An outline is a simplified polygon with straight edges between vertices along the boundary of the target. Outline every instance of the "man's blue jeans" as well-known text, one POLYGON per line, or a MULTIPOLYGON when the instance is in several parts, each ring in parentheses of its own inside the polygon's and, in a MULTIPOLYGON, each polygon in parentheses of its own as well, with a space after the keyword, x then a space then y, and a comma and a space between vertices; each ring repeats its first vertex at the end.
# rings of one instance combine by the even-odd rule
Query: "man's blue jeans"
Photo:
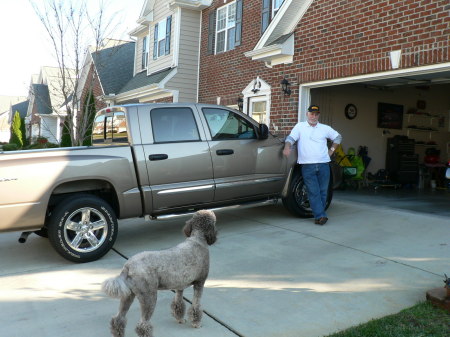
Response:
POLYGON ((313 214, 315 219, 327 216, 325 212, 328 188, 330 177, 330 172, 329 163, 320 163, 316 164, 302 164, 302 173, 305 185, 308 193, 308 197, 313 214))

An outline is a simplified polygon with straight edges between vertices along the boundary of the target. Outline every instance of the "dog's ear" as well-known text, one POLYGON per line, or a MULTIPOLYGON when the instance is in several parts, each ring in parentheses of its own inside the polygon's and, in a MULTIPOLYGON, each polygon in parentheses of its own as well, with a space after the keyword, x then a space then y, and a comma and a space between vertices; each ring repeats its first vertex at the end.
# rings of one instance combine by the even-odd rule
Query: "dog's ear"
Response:
POLYGON ((186 222, 186 223, 184 227, 183 226, 183 231, 186 237, 190 237, 192 232, 192 219, 191 219, 187 221, 186 222))
POLYGON ((204 234, 205 236, 206 241, 208 245, 211 245, 215 243, 217 239, 217 231, 214 225, 208 227, 208 231, 207 229, 204 234))

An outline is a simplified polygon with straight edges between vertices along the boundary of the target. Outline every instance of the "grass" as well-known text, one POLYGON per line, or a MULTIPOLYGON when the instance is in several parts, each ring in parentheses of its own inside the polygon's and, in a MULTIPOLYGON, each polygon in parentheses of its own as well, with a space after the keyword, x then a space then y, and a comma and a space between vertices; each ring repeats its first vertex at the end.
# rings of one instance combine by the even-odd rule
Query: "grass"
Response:
POLYGON ((440 337, 446 337, 450 336, 450 312, 434 307, 430 302, 423 302, 402 311, 396 314, 387 316, 379 319, 375 319, 368 322, 328 336, 329 337, 421 337, 425 336, 440 337))

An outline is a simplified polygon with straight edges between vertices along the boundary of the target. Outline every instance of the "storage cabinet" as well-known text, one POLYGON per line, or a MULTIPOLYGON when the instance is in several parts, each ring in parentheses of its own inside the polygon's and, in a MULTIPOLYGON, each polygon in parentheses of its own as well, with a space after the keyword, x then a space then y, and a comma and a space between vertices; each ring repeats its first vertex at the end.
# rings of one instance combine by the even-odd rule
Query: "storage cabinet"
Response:
POLYGON ((418 182, 419 172, 419 166, 418 155, 414 152, 415 140, 404 136, 396 136, 388 139, 386 157, 386 171, 388 172, 390 179, 397 183, 406 184, 415 184, 418 182))

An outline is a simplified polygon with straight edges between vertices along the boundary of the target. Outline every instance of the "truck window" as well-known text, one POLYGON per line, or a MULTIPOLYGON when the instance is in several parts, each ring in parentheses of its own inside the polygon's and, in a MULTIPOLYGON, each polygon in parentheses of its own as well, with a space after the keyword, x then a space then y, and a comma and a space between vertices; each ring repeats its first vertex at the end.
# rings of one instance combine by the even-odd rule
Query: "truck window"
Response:
POLYGON ((196 141, 200 140, 198 129, 192 110, 189 108, 175 107, 177 108, 156 108, 151 110, 151 118, 153 135, 155 143, 176 142, 196 141))
POLYGON ((122 143, 128 144, 128 137, 126 120, 124 112, 116 112, 111 116, 107 116, 103 115, 97 116, 95 120, 94 119, 92 138, 92 143, 98 145, 105 145, 113 143, 122 143))
POLYGON ((212 140, 235 139, 252 139, 257 138, 253 125, 242 117, 232 111, 218 108, 203 108, 202 110, 211 133, 212 140))

